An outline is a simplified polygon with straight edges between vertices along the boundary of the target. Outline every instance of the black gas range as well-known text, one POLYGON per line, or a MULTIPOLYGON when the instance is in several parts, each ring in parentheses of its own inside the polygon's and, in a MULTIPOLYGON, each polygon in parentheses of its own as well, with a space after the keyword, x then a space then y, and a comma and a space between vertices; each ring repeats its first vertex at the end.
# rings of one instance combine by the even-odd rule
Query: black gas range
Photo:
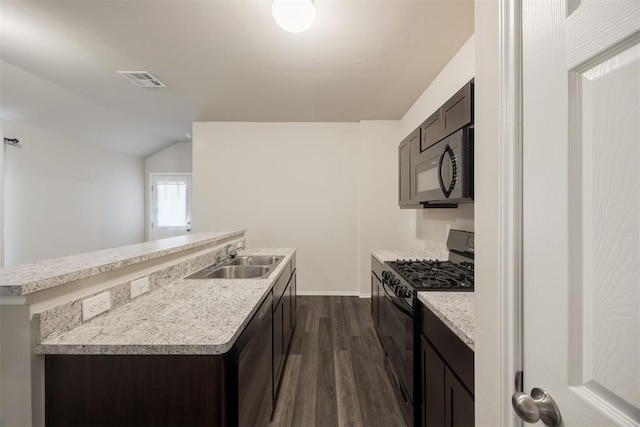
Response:
POLYGON ((379 278, 378 285, 372 287, 372 311, 385 356, 384 364, 401 406, 408 425, 419 425, 418 378, 414 373, 420 369, 417 365, 419 358, 415 356, 414 348, 418 348, 418 334, 419 314, 417 293, 423 291, 469 292, 474 290, 474 233, 451 229, 447 242, 449 257, 448 261, 430 260, 404 260, 388 261, 382 264, 372 262, 373 273, 379 278))
POLYGON ((422 291, 469 292, 474 290, 474 233, 458 230, 451 230, 447 243, 449 251, 449 260, 445 261, 437 260, 408 260, 400 259, 393 261, 386 261, 382 273, 381 281, 383 285, 387 285, 387 290, 392 291, 398 302, 413 310, 417 301, 417 292, 422 291))
POLYGON ((450 261, 428 260, 399 260, 384 262, 388 265, 402 278, 407 286, 417 291, 473 291, 474 287, 474 263, 469 261, 458 263, 450 261))

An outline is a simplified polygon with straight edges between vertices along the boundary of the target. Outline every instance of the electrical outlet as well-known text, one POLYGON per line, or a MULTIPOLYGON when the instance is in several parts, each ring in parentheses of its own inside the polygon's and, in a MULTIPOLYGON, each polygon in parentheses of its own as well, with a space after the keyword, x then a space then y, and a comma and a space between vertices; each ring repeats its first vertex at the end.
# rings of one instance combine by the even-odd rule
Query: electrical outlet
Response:
POLYGON ((415 229, 416 225, 416 214, 412 211, 411 210, 409 217, 409 229, 411 230, 415 229))
POLYGON ((130 284, 130 298, 132 299, 136 297, 149 291, 149 282, 148 275, 144 277, 139 279, 133 280, 130 284))
POLYGON ((88 298, 82 301, 82 317, 83 321, 89 320, 89 319, 102 313, 109 310, 111 307, 110 290, 103 293, 90 298, 88 298))

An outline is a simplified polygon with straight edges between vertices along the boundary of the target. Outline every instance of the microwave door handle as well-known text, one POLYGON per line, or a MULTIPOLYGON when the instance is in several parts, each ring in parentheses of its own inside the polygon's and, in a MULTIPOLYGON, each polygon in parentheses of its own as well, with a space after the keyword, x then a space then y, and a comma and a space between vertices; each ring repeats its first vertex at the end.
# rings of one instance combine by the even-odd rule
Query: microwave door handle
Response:
MULTIPOLYGON (((442 151, 439 158, 438 167, 438 178, 440 187, 443 194, 448 198, 453 190, 453 185, 450 185, 450 188, 445 188, 444 182, 442 176, 442 170, 443 162, 445 155, 449 155, 451 160, 453 161, 454 157, 453 149, 447 144, 442 151)), ((451 183, 455 183, 454 177, 451 183)), ((455 177, 455 169, 453 173, 455 177)))

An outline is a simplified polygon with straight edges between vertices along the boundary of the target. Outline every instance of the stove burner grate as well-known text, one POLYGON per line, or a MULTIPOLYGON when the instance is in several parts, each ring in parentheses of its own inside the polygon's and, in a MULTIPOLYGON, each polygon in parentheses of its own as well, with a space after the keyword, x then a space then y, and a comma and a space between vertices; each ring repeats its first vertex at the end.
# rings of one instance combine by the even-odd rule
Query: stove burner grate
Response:
POLYGON ((473 263, 466 262, 460 263, 454 263, 449 261, 427 260, 397 260, 388 263, 395 271, 417 290, 445 290, 472 291, 474 287, 474 267, 473 263))

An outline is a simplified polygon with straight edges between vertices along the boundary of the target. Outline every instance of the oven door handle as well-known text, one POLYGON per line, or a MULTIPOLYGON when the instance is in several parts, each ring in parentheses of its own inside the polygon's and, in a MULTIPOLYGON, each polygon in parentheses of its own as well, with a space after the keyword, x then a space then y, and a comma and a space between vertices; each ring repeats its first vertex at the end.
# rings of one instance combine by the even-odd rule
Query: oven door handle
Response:
POLYGON ((390 294, 387 290, 387 284, 384 282, 382 287, 385 293, 387 298, 400 310, 407 315, 411 317, 413 316, 413 310, 406 301, 398 297, 394 294, 390 294))

